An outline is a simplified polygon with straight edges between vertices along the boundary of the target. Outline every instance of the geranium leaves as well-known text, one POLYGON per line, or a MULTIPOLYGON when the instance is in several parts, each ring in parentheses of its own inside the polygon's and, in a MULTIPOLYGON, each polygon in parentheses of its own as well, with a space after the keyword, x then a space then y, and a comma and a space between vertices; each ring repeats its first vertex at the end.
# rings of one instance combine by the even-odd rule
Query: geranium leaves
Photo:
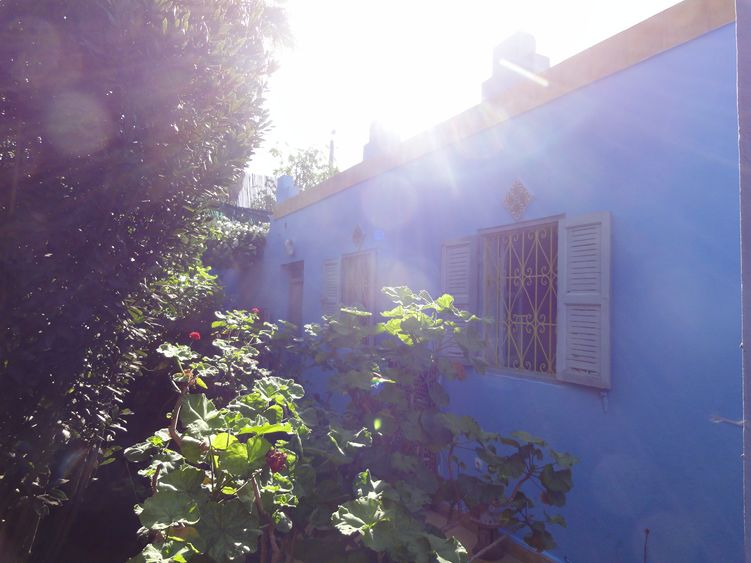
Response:
POLYGON ((176 490, 161 490, 151 497, 147 498, 139 515, 140 522, 146 529, 163 530, 178 524, 195 524, 199 519, 198 505, 190 496, 176 490))
POLYGON ((196 526, 199 536, 195 543, 197 548, 217 561, 229 560, 234 561, 256 551, 258 537, 261 533, 257 514, 249 512, 239 500, 233 499, 219 503, 208 503, 202 506, 201 517, 196 526))
POLYGON ((180 422, 185 426, 187 431, 192 435, 199 437, 205 437, 222 429, 224 425, 224 421, 220 418, 220 412, 215 408, 214 403, 207 398, 204 394, 190 394, 183 397, 180 413, 180 422))
POLYGON ((219 393, 215 403, 203 394, 188 394, 181 400, 178 428, 164 429, 128 453, 133 459, 154 458, 144 475, 151 477, 156 494, 143 505, 142 523, 169 540, 179 538, 202 555, 218 561, 238 560, 255 551, 260 540, 269 554, 275 541, 302 560, 310 560, 314 553, 334 553, 327 561, 368 559, 366 549, 386 554, 390 561, 461 563, 469 557, 461 544, 427 523, 425 512, 443 501, 519 534, 535 549, 548 549, 553 541, 547 527, 566 523, 560 516, 539 509, 533 486, 543 489, 539 501, 547 507, 562 506, 572 485, 573 455, 552 451, 544 440, 523 431, 507 437, 484 431, 474 418, 446 412, 451 398, 442 382, 462 365, 442 355, 444 337, 449 330, 466 351, 478 347, 477 337, 466 330, 479 319, 456 309, 450 295, 433 301, 426 292, 416 294, 403 287, 390 290, 397 303, 377 330, 353 310, 343 310, 338 318, 325 318, 323 327, 307 326, 305 337, 285 340, 269 324, 237 311, 218 316, 216 327, 222 337, 215 340, 223 355, 201 359, 201 370, 226 372, 233 363, 262 362, 261 350, 279 360, 272 348, 278 345, 333 372, 329 389, 345 400, 334 409, 319 395, 307 400, 304 388, 295 381, 269 376, 260 363, 253 372, 259 375, 252 388, 231 395, 219 393), (444 459, 450 471, 436 471, 433 456, 444 459), (302 542, 311 549, 299 550, 289 542, 302 542))
POLYGON ((245 444, 237 441, 224 450, 218 453, 219 466, 223 470, 236 477, 249 477, 253 471, 262 466, 265 460, 264 456, 271 446, 271 444, 263 438, 258 436, 250 438, 245 444))
POLYGON ((189 346, 182 344, 162 343, 156 350, 166 358, 174 358, 182 362, 189 362, 197 356, 197 355, 189 346))
POLYGON ((186 394, 180 398, 180 414, 173 445, 180 453, 167 449, 172 430, 162 430, 128 452, 133 459, 153 459, 150 467, 142 474, 150 476, 155 493, 136 509, 142 525, 150 530, 163 533, 160 537, 182 540, 189 549, 174 549, 170 542, 153 544, 138 556, 138 561, 179 561, 200 552, 219 562, 240 560, 257 549, 262 517, 266 519, 263 525, 272 526, 280 532, 292 530, 293 520, 278 508, 297 506, 294 481, 283 474, 296 465, 297 455, 284 447, 285 439, 307 429, 297 415, 295 400, 302 396, 302 387, 292 381, 274 378, 258 381, 252 391, 220 409, 203 394, 186 394), (270 468, 267 454, 274 444, 277 457, 283 456, 285 462, 270 468), (168 461, 158 461, 169 452, 168 461))
POLYGON ((197 551, 189 544, 182 542, 172 541, 169 541, 157 544, 148 544, 140 554, 130 559, 127 563, 186 563, 197 551))
POLYGON ((433 558, 446 563, 462 563, 467 561, 467 552, 461 544, 454 539, 440 538, 428 532, 425 523, 413 517, 402 505, 400 492, 384 481, 373 479, 367 469, 355 478, 354 488, 359 497, 352 501, 342 504, 332 516, 332 524, 344 535, 358 535, 366 546, 378 552, 387 552, 394 560, 401 561, 429 562, 433 558))

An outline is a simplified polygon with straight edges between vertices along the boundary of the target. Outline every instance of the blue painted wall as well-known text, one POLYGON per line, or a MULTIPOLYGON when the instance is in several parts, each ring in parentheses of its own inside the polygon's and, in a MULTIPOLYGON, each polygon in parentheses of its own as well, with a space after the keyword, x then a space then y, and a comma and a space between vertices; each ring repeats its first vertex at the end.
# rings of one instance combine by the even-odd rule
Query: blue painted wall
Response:
POLYGON ((554 531, 559 544, 556 554, 572 563, 641 562, 645 528, 649 528, 649 562, 741 562, 743 551, 740 428, 709 422, 712 415, 741 419, 738 164, 734 27, 726 26, 443 150, 358 185, 273 222, 253 299, 275 316, 286 316, 287 289, 281 264, 304 259, 304 318, 312 322, 321 316, 323 260, 356 250, 351 235, 357 224, 367 233, 363 249, 377 249, 378 285, 406 284, 439 294, 441 242, 476 233, 477 229, 513 223, 502 204, 506 191, 518 178, 535 196, 523 219, 609 210, 613 220, 612 291, 612 389, 605 399, 595 390, 565 384, 547 383, 496 373, 472 376, 451 386, 452 409, 475 416, 488 429, 504 432, 521 429, 546 437, 557 449, 570 451, 582 460, 575 470, 575 486, 564 512, 570 527, 554 531), (284 240, 294 240, 295 257, 285 255, 284 240))

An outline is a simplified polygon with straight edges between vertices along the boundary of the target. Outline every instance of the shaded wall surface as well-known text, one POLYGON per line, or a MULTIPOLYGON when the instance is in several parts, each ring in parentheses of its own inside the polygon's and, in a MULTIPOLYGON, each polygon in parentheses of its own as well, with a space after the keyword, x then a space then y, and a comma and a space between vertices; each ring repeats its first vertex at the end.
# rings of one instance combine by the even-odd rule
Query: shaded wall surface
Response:
POLYGON ((573 563, 642 561, 645 529, 649 528, 649 562, 741 562, 743 546, 740 428, 709 422, 712 415, 741 419, 738 161, 734 26, 726 26, 462 141, 273 221, 252 301, 278 318, 287 315, 289 294, 283 264, 304 260, 303 318, 310 323, 321 317, 324 261, 358 250, 352 235, 358 225, 365 235, 361 248, 377 250, 377 285, 405 285, 439 294, 441 244, 486 228, 514 223, 502 202, 513 182, 521 181, 534 196, 523 220, 606 211, 612 213, 612 389, 604 395, 593 389, 514 376, 497 371, 450 385, 452 410, 475 416, 486 429, 503 432, 523 429, 548 439, 556 449, 573 452, 581 461, 575 468, 574 487, 564 513, 570 526, 553 532, 560 545, 554 554, 573 563))

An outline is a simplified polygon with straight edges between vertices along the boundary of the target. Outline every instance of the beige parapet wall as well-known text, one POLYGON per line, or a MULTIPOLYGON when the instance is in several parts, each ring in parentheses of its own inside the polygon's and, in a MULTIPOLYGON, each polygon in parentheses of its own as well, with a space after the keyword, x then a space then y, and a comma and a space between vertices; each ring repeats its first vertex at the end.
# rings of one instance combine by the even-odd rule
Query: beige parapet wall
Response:
POLYGON ((548 85, 544 88, 530 81, 521 83, 511 88, 498 97, 479 104, 425 132, 402 143, 394 153, 364 161, 336 175, 316 187, 278 204, 275 213, 275 218, 283 217, 380 174, 550 102, 566 94, 630 67, 661 53, 735 21, 735 5, 733 0, 686 0, 611 37, 543 72, 540 76, 548 85))

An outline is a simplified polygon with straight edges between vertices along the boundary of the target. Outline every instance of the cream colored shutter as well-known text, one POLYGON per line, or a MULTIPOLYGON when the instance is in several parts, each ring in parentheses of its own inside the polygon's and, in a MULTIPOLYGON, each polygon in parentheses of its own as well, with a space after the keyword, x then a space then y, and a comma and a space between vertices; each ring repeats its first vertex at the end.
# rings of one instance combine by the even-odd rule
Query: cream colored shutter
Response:
MULTIPOLYGON (((475 301, 476 267, 475 246, 477 237, 467 237, 455 241, 444 243, 442 249, 441 272, 441 292, 454 296, 454 304, 458 309, 475 311, 476 306, 475 301)), ((459 358, 464 356, 458 345, 453 344, 446 350, 446 355, 459 358)))
POLYGON ((323 267, 323 287, 322 308, 324 314, 329 315, 338 312, 340 301, 340 259, 331 259, 325 261, 323 267))
POLYGON ((474 298, 473 286, 475 278, 473 270, 475 265, 474 254, 474 236, 455 241, 444 243, 442 250, 441 291, 452 295, 456 307, 466 310, 472 310, 474 298))
POLYGON ((557 347, 557 378, 564 381, 605 389, 610 388, 610 273, 611 229, 610 215, 607 211, 560 221, 559 228, 557 347))

